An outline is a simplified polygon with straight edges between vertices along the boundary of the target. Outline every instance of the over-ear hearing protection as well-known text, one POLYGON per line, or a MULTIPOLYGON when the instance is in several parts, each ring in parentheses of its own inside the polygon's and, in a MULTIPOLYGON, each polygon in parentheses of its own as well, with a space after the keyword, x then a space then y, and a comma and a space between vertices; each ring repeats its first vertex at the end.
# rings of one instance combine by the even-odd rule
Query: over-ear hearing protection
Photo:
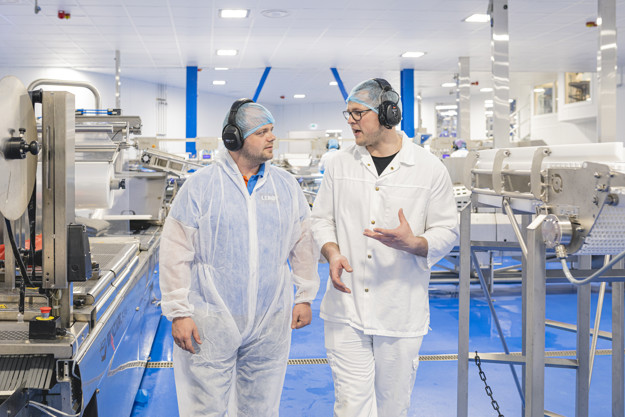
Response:
POLYGON ((381 103, 378 109, 378 117, 380 124, 389 129, 397 125, 401 122, 401 111, 398 106, 399 98, 399 94, 393 90, 392 86, 385 79, 375 78, 374 79, 382 89, 381 97, 381 103), (384 96, 389 92, 394 93, 397 97, 396 101, 384 100, 384 96))
POLYGON ((242 132, 236 124, 236 115, 241 106, 247 103, 254 103, 252 99, 242 98, 237 100, 232 104, 226 125, 222 131, 222 139, 226 148, 231 151, 236 151, 242 148, 244 140, 242 132))

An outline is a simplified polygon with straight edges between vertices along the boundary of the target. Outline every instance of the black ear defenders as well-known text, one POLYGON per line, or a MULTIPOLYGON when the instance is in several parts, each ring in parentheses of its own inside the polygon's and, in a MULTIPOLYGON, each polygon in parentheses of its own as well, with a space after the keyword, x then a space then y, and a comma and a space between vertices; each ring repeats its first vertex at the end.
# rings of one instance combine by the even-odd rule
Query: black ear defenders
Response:
POLYGON ((400 108, 398 107, 399 95, 386 80, 379 78, 375 78, 372 80, 376 81, 382 90, 380 97, 381 103, 378 109, 378 117, 380 124, 389 129, 399 124, 402 117, 400 108), (395 94, 397 97, 396 101, 392 101, 384 98, 389 92, 395 94))
POLYGON ((242 148, 244 140, 243 135, 236 123, 236 115, 241 106, 247 103, 254 103, 252 99, 242 98, 235 101, 232 105, 229 114, 227 122, 222 131, 222 139, 226 148, 231 151, 236 151, 242 148))

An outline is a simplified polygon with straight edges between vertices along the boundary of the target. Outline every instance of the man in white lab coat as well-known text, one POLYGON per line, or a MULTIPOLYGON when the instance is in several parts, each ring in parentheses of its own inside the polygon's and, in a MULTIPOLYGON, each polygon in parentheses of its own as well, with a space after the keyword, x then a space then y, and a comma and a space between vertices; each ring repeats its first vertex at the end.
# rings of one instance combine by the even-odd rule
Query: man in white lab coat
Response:
POLYGON ((174 371, 180 416, 277 416, 290 345, 291 330, 307 326, 312 318, 310 304, 318 291, 317 259, 310 227, 309 205, 298 184, 292 175, 267 163, 273 157, 273 117, 265 107, 246 99, 234 103, 225 120, 222 135, 227 151, 220 154, 214 162, 191 176, 177 194, 165 223, 161 241, 160 264, 160 282, 163 314, 172 321, 174 371), (227 414, 233 407, 229 400, 231 389, 235 389, 236 411, 227 414), (293 283, 296 289, 294 308, 293 303, 293 283))
POLYGON ((330 279, 321 307, 321 316, 324 320, 326 349, 334 380, 336 398, 334 412, 336 417, 406 417, 415 379, 422 339, 429 329, 428 287, 431 267, 451 250, 458 235, 456 205, 449 175, 444 166, 434 155, 413 143, 393 128, 400 122, 399 96, 384 79, 371 79, 356 85, 347 100, 347 109, 344 114, 354 134, 355 144, 338 153, 328 162, 321 186, 314 202, 312 220, 314 237, 329 263, 330 279))

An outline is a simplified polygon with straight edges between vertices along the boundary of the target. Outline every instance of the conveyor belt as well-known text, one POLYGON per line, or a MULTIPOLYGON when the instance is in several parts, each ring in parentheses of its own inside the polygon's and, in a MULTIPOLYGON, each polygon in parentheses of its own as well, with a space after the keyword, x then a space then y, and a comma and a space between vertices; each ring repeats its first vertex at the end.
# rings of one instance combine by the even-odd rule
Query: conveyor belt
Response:
POLYGON ((12 392, 23 384, 25 388, 43 389, 47 389, 51 388, 54 382, 53 378, 54 374, 55 360, 52 355, 0 355, 0 392, 12 392))

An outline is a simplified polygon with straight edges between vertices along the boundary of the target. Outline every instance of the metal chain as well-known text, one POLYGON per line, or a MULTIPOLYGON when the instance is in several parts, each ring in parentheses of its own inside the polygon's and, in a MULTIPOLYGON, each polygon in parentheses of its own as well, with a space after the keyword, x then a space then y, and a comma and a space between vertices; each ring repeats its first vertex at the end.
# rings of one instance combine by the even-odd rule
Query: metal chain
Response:
POLYGON ((475 362, 478 367, 480 379, 484 382, 486 394, 490 397, 492 406, 494 410, 498 413, 498 417, 504 417, 504 415, 500 412, 498 403, 493 397, 492 388, 487 384, 486 380, 486 376, 484 372, 481 367, 481 360, 479 356, 477 350, 475 353, 475 362))

